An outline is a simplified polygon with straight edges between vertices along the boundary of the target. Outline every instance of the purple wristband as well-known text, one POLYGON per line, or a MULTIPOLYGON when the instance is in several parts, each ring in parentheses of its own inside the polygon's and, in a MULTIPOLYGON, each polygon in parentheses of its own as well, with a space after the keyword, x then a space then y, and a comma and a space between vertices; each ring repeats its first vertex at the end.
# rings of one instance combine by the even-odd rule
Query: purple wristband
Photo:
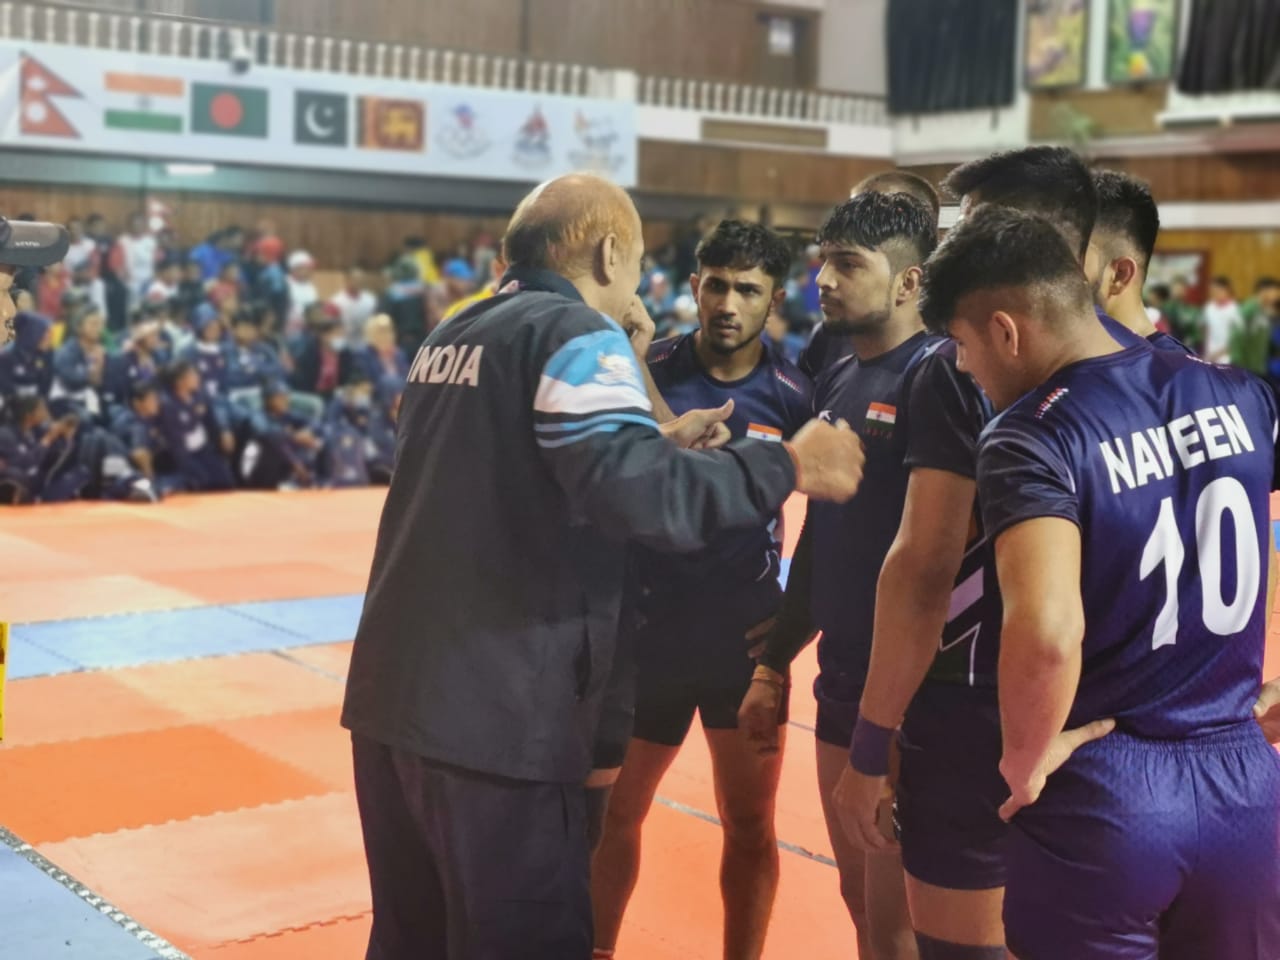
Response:
POLYGON ((852 737, 850 752, 850 763, 857 772, 867 776, 887 776, 889 772, 890 747, 896 730, 882 727, 870 721, 859 713, 852 737))

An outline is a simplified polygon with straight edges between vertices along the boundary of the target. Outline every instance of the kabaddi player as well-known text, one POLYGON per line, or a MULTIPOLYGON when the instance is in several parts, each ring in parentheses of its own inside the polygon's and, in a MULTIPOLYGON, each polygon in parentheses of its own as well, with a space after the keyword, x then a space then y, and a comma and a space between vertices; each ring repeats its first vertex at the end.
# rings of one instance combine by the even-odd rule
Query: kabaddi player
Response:
MULTIPOLYGON (((999 719, 994 687, 1000 612, 998 590, 974 501, 977 441, 987 417, 985 400, 975 397, 968 377, 961 376, 943 398, 919 397, 937 440, 928 452, 936 459, 918 461, 908 488, 902 524, 881 576, 873 650, 855 741, 861 748, 842 774, 836 801, 853 842, 868 851, 887 848, 880 801, 886 790, 883 753, 894 729, 901 723, 902 758, 895 803, 912 918, 923 960, 1002 957, 1004 872, 1001 848, 1006 829, 997 812, 1007 793, 999 772, 999 719)), ((1036 147, 995 155, 955 169, 945 184, 968 214, 985 202, 1028 209, 1050 219, 1083 261, 1095 221, 1096 193, 1089 170, 1069 149, 1036 147)), ((1102 319, 1110 333, 1130 345, 1142 339, 1110 318, 1102 319)), ((939 350, 940 362, 955 359, 954 345, 939 350)))
MULTIPOLYGON (((887 194, 904 193, 931 207, 936 222, 940 214, 940 200, 937 192, 931 184, 922 177, 903 170, 889 170, 868 176, 851 190, 850 196, 855 197, 863 193, 872 192, 887 194)), ((830 366, 852 352, 852 347, 847 337, 831 334, 825 324, 820 323, 815 326, 805 347, 798 358, 797 365, 802 371, 815 380, 830 366)))
POLYGON ((931 330, 950 332, 960 360, 1002 412, 984 434, 979 453, 978 494, 995 557, 1003 606, 999 682, 1003 750, 999 768, 1012 794, 1000 811, 1012 824, 1005 850, 1008 885, 1004 912, 1009 952, 1022 960, 1255 960, 1280 958, 1280 761, 1252 716, 1265 645, 1266 568, 1270 554, 1270 498, 1278 410, 1271 390, 1244 371, 1210 365, 1175 351, 1120 347, 1096 322, 1090 291, 1073 250, 1050 222, 1015 210, 988 205, 965 218, 926 266, 922 310, 931 330))
POLYGON ((1092 175, 1098 202, 1098 212, 1085 260, 1086 275, 1093 288, 1096 307, 1157 348, 1191 353, 1187 347, 1174 337, 1156 329, 1146 312, 1142 294, 1160 228, 1158 209, 1147 184, 1117 171, 1095 170, 1092 175))
POLYGON ((926 334, 916 306, 921 266, 938 241, 934 211, 908 195, 871 193, 851 198, 833 211, 817 235, 825 262, 818 276, 826 328, 850 339, 855 352, 829 369, 815 386, 814 408, 822 418, 846 418, 862 434, 868 456, 863 488, 846 509, 831 511, 811 502, 794 558, 779 620, 766 639, 755 678, 740 711, 749 733, 766 752, 777 748, 776 716, 782 700, 781 684, 794 657, 820 627, 817 730, 817 766, 821 800, 840 875, 841 892, 857 929, 859 955, 870 960, 896 960, 917 955, 907 915, 901 862, 895 850, 864 853, 843 832, 831 794, 848 761, 854 725, 870 656, 876 585, 884 559, 898 527, 907 486, 910 429, 903 416, 913 377, 942 341, 926 334))
MULTIPOLYGON (((642 826, 661 779, 677 755, 697 713, 711 753, 718 813, 724 832, 720 879, 724 908, 724 956, 733 960, 755 960, 761 954, 778 880, 778 852, 774 826, 774 804, 781 766, 780 755, 761 756, 737 729, 737 711, 753 675, 743 638, 750 628, 777 613, 782 593, 779 583, 781 537, 780 518, 769 526, 725 532, 701 553, 679 556, 642 552, 637 563, 643 591, 638 610, 645 624, 632 639, 638 666, 633 733, 609 805, 602 842, 594 858, 592 875, 597 957, 612 957, 625 909, 639 875, 642 826)), ((689 279, 699 313, 699 331, 655 343, 648 352, 648 366, 657 390, 673 413, 733 405, 728 424, 732 435, 782 443, 810 418, 811 382, 764 344, 761 334, 770 311, 780 306, 791 258, 785 241, 764 226, 726 219, 696 249, 698 272, 689 279)), ((785 724, 785 701, 774 723, 785 724)))

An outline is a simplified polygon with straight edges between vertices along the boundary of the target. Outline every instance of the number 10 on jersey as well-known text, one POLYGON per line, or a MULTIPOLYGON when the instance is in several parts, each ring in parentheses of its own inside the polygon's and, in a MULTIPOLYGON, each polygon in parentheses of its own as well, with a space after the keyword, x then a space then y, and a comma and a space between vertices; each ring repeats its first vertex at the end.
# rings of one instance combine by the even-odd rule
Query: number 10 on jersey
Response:
MULTIPOLYGON (((1219 636, 1230 636, 1244 629, 1253 614, 1261 584, 1257 530, 1247 492, 1242 484, 1234 477, 1221 477, 1211 482, 1202 490, 1196 504, 1194 537, 1199 566, 1203 619, 1206 629, 1219 636), (1234 543, 1236 582, 1234 596, 1229 603, 1223 596, 1224 549, 1223 526, 1229 514, 1235 531, 1234 543)), ((1156 524, 1144 548, 1140 568, 1140 580, 1144 581, 1160 567, 1164 569, 1165 601, 1155 621, 1152 644, 1154 649, 1176 643, 1179 619, 1178 579, 1186 556, 1182 532, 1178 528, 1172 497, 1162 499, 1156 524)))

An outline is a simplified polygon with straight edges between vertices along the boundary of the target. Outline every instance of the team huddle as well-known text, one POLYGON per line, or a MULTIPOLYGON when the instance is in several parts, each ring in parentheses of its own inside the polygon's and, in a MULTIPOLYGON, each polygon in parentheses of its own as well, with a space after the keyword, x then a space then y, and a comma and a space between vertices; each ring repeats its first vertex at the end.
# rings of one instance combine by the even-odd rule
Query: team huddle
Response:
POLYGON ((596 958, 611 958, 639 869, 642 822, 697 713, 711 750, 723 840, 724 957, 739 960, 761 956, 780 869, 773 819, 794 657, 818 636, 816 747, 820 799, 862 960, 1070 960, 1275 960, 1280 957, 1280 760, 1255 721, 1270 600, 1277 402, 1269 386, 1243 371, 1206 364, 1149 322, 1141 295, 1160 220, 1147 187, 1118 173, 1090 170, 1067 149, 1032 147, 959 167, 944 185, 961 203, 962 220, 938 246, 939 197, 927 182, 901 171, 870 178, 820 228, 822 325, 797 369, 759 336, 790 266, 786 244, 763 226, 725 220, 701 243, 692 290, 699 307, 699 331, 650 346, 644 322, 623 322, 647 368, 654 409, 675 415, 734 402, 727 423, 733 436, 784 442, 812 417, 853 426, 867 456, 858 493, 845 503, 810 501, 784 592, 778 587, 782 534, 778 526, 724 531, 694 555, 636 551, 631 598, 596 740, 589 808, 600 811, 591 870, 596 958))
POLYGON ((939 198, 929 183, 901 171, 874 176, 832 211, 818 232, 822 323, 796 366, 761 335, 790 269, 788 246, 762 225, 725 220, 702 240, 691 282, 700 328, 659 343, 637 291, 645 240, 629 195, 597 176, 570 174, 537 187, 515 210, 502 245, 507 272, 495 294, 433 330, 413 362, 398 423, 397 452, 344 699, 374 908, 368 960, 576 960, 612 958, 640 869, 645 815, 697 716, 709 743, 723 846, 720 875, 726 960, 761 958, 780 874, 774 819, 795 657, 818 638, 815 741, 820 803, 863 960, 1280 960, 1280 754, 1280 681, 1261 683, 1273 575, 1270 506, 1276 468, 1277 400, 1253 374, 1204 362, 1151 325, 1141 295, 1160 220, 1148 188, 1115 172, 1092 172, 1068 149, 1036 146, 957 168, 943 186, 961 202, 961 220, 939 244, 939 198), (783 590, 782 507, 794 491, 808 498, 783 590))

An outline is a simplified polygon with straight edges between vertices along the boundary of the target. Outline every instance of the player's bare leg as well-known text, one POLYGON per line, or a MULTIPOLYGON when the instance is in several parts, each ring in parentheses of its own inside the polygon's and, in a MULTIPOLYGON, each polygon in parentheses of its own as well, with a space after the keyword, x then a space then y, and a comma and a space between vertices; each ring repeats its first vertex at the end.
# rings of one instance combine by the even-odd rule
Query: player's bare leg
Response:
POLYGON ((986 949, 993 958, 1004 958, 1003 888, 984 890, 963 890, 947 889, 929 884, 907 874, 906 889, 911 919, 916 931, 937 942, 986 949))
POLYGON ((774 816, 786 728, 779 729, 779 752, 763 757, 741 730, 709 729, 705 731, 712 759, 717 806, 724 832, 720 879, 724 908, 724 960, 757 960, 761 956, 778 883, 779 861, 774 816))
POLYGON ((908 908, 901 859, 897 852, 866 855, 848 840, 832 802, 831 797, 842 772, 849 762, 848 750, 816 740, 818 781, 824 816, 840 876, 841 893, 856 928, 859 956, 865 960, 919 960, 908 908))
POLYGON ((625 910, 639 877, 642 827, 663 776, 680 749, 633 738, 630 742, 622 769, 615 782, 608 803, 603 836, 592 860, 592 895, 596 949, 607 950, 615 949, 625 910))

